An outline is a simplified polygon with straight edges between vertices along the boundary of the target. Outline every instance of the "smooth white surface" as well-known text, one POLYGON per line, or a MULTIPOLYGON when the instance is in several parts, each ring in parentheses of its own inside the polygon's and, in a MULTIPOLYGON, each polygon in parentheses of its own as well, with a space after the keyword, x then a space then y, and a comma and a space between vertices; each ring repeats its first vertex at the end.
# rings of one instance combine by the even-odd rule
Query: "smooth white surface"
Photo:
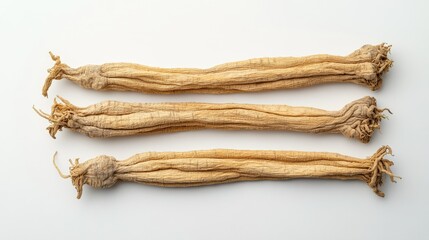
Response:
POLYGON ((69 1, 0 1, 1 126, 0 211, 0 239, 83 239, 92 237, 99 239, 335 239, 427 239, 429 164, 427 149, 428 99, 428 1, 242 1, 69 1), (383 144, 389 144, 395 152, 393 171, 404 178, 396 184, 388 182, 383 187, 387 197, 379 199, 364 183, 321 180, 299 180, 272 182, 252 182, 183 189, 166 189, 134 184, 120 184, 109 190, 95 190, 85 186, 82 200, 76 200, 76 193, 70 182, 59 177, 51 162, 52 155, 57 149, 60 168, 67 171, 67 159, 79 157, 83 160, 102 154, 113 155, 120 160, 144 151, 174 151, 219 148, 296 150, 337 152, 358 157, 370 156, 383 144), (82 107, 106 99, 140 102, 183 101, 258 103, 310 106, 335 110, 351 101, 367 95, 375 96, 380 107, 389 107, 395 114, 382 123, 382 131, 375 134, 371 143, 366 145, 339 135, 315 135, 280 132, 257 132, 201 131, 110 139, 90 139, 67 130, 59 133, 56 140, 51 139, 45 129, 48 124, 31 110, 32 105, 48 111, 57 93, 82 107), (345 55, 365 44, 376 44, 387 42, 393 45, 391 57, 395 62, 380 91, 374 92, 360 86, 344 84, 326 85, 297 90, 225 95, 181 95, 161 96, 132 93, 100 92, 83 89, 65 80, 53 82, 49 100, 40 95, 47 68, 53 64, 48 55, 49 49, 61 56, 63 61, 73 67, 119 61, 166 67, 206 67, 225 62, 265 56, 299 56, 320 53, 345 55))

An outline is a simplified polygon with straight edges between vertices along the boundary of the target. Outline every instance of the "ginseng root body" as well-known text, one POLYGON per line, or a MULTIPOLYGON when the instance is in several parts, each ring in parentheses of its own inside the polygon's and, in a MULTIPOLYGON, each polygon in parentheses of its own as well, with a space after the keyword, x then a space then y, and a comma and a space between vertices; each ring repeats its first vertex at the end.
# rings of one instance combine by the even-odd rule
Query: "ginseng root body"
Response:
POLYGON ((373 90, 380 88, 382 84, 382 75, 390 68, 392 61, 386 57, 391 47, 385 44, 378 45, 366 45, 346 56, 336 56, 324 54, 304 57, 292 57, 260 58, 223 64, 207 69, 183 68, 160 68, 128 63, 108 63, 100 65, 88 65, 76 68, 72 68, 60 61, 60 57, 50 54, 55 63, 54 67, 48 70, 49 74, 43 87, 42 93, 45 97, 53 80, 67 79, 85 88, 101 90, 130 91, 163 94, 186 93, 203 93, 218 94, 240 92, 252 92, 279 89, 291 89, 326 83, 353 83, 366 86, 373 90))
POLYGON ((62 174, 56 165, 54 155, 54 163, 61 176, 65 178, 71 177, 72 182, 78 193, 78 198, 82 196, 83 185, 87 184, 95 188, 109 188, 119 181, 134 182, 165 187, 185 187, 218 184, 230 182, 257 180, 280 180, 298 178, 317 178, 347 180, 360 180, 368 184, 378 196, 385 196, 379 189, 383 181, 383 175, 388 174, 393 182, 394 176, 389 168, 394 164, 383 156, 392 152, 388 146, 382 146, 373 156, 363 159, 333 153, 315 152, 281 151, 246 150, 237 150, 219 149, 202 151, 180 152, 153 152, 138 154, 123 161, 117 161, 114 157, 102 155, 82 163, 77 160, 71 165, 69 175, 62 174))
POLYGON ((380 122, 383 117, 382 110, 376 107, 376 100, 371 97, 364 97, 348 104, 339 111, 329 111, 307 107, 293 107, 285 105, 228 104, 198 103, 130 103, 111 101, 107 101, 81 108, 73 105, 61 97, 62 103, 55 101, 50 115, 36 110, 41 116, 47 119, 52 123, 48 128, 50 135, 55 138, 57 131, 63 128, 68 128, 91 137, 109 137, 183 131, 198 129, 254 130, 275 130, 317 133, 338 133, 348 137, 357 139, 365 143, 369 142, 374 131, 380 127, 380 122))

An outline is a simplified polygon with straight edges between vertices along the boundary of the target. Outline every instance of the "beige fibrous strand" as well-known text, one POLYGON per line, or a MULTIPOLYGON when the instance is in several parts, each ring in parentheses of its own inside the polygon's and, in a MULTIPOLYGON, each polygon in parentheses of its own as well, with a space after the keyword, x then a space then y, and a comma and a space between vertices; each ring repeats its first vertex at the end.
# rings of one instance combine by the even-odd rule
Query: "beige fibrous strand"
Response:
POLYGON ((383 174, 388 175, 393 183, 395 177, 390 168, 394 163, 384 158, 386 154, 392 154, 389 146, 383 146, 375 154, 370 157, 363 159, 342 155, 335 153, 286 151, 250 150, 236 150, 220 149, 185 152, 150 152, 135 155, 123 161, 118 161, 112 156, 101 155, 80 164, 78 159, 71 161, 70 171, 68 175, 62 174, 55 162, 55 154, 53 162, 62 178, 71 178, 72 182, 78 193, 77 198, 82 197, 83 185, 87 184, 95 188, 110 188, 118 181, 133 182, 164 187, 186 187, 219 184, 231 182, 261 180, 282 180, 300 178, 313 178, 347 180, 360 180, 366 183, 379 196, 383 197, 384 193, 379 189, 383 182, 383 174))
POLYGON ((39 115, 49 120, 51 125, 47 128, 51 136, 55 138, 56 133, 63 128, 68 128, 91 137, 110 137, 183 131, 199 129, 250 130, 277 130, 316 133, 338 133, 348 137, 357 139, 365 143, 369 142, 374 131, 380 127, 380 121, 384 116, 382 112, 387 109, 377 109, 375 98, 365 97, 349 103, 339 111, 329 111, 307 107, 293 107, 285 105, 228 104, 202 103, 129 103, 113 101, 107 101, 85 107, 77 107, 59 96, 60 102, 55 99, 50 115, 39 110, 34 109, 39 115))
POLYGON ((346 56, 337 56, 324 54, 301 57, 289 57, 259 58, 222 64, 206 69, 184 68, 161 68, 129 63, 108 63, 100 65, 88 65, 76 68, 72 68, 61 62, 60 57, 50 53, 55 65, 48 70, 49 74, 43 87, 42 93, 45 97, 53 80, 67 79, 85 88, 100 90, 131 91, 162 94, 185 93, 202 93, 219 94, 239 92, 252 92, 279 89, 301 88, 317 84, 347 82, 366 86, 373 90, 380 88, 382 83, 382 76, 391 66, 392 62, 387 56, 390 50, 391 46, 383 43, 379 45, 366 45, 346 56))

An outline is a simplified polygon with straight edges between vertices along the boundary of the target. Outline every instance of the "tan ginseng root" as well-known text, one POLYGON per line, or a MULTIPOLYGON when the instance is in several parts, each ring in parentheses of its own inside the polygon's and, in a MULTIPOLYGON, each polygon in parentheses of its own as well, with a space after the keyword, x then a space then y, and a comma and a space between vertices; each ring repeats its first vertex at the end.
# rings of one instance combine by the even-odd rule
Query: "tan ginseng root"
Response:
POLYGON ((392 46, 384 44, 378 45, 366 45, 346 56, 337 56, 324 54, 301 57, 260 58, 223 64, 207 69, 181 68, 160 68, 128 63, 108 63, 101 65, 88 65, 77 68, 71 68, 65 64, 61 63, 60 58, 50 53, 52 58, 56 63, 52 68, 48 70, 49 74, 43 87, 42 94, 47 97, 47 92, 53 80, 68 79, 83 87, 98 90, 106 90, 129 91, 166 94, 179 93, 206 93, 217 94, 239 92, 251 92, 278 89, 285 89, 305 87, 322 83, 347 82, 363 85, 375 90, 381 87, 383 73, 387 71, 393 62, 386 57, 392 46))
POLYGON ((63 128, 68 128, 91 137, 107 137, 124 136, 155 133, 184 131, 198 129, 254 130, 278 130, 317 133, 339 133, 351 138, 357 139, 365 143, 369 142, 374 130, 380 128, 380 121, 385 116, 381 113, 386 109, 377 109, 375 98, 365 97, 350 103, 338 111, 329 111, 307 107, 293 107, 285 105, 228 104, 200 103, 129 103, 113 101, 107 101, 81 108, 73 105, 59 96, 63 103, 55 101, 50 115, 35 109, 38 114, 50 121, 51 125, 47 129, 54 139, 57 132, 63 128))
POLYGON ((373 156, 363 159, 332 153, 316 152, 280 151, 250 150, 233 150, 223 149, 183 152, 150 152, 135 155, 123 161, 117 161, 114 157, 102 155, 80 164, 77 158, 74 163, 70 160, 71 166, 69 175, 62 174, 55 162, 55 154, 53 162, 62 178, 70 178, 78 193, 77 198, 81 197, 84 183, 96 188, 109 188, 119 181, 127 181, 165 187, 186 187, 217 184, 232 182, 258 180, 279 180, 299 178, 317 178, 347 180, 360 180, 366 182, 378 196, 384 197, 383 192, 378 189, 382 184, 383 174, 387 174, 394 183, 394 176, 390 169, 393 164, 390 160, 384 159, 385 154, 391 154, 391 149, 387 146, 382 146, 373 156))

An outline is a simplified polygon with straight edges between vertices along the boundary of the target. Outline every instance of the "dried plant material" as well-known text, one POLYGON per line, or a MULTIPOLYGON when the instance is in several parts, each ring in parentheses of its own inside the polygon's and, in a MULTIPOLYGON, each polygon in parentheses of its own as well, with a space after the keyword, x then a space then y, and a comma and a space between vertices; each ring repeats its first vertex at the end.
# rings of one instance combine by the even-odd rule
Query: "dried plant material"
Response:
POLYGON ((60 61, 60 57, 50 53, 55 65, 48 70, 49 74, 43 87, 42 94, 47 97, 47 92, 53 80, 59 80, 65 78, 85 88, 100 90, 130 91, 162 94, 183 93, 205 93, 218 94, 238 92, 251 92, 278 89, 300 88, 323 83, 346 82, 363 85, 375 90, 381 87, 383 73, 387 71, 393 62, 386 57, 392 46, 384 44, 378 45, 366 45, 347 56, 317 55, 301 57, 260 58, 222 64, 208 69, 176 68, 160 68, 128 63, 109 63, 101 65, 88 65, 77 68, 71 68, 60 61))
POLYGON ((156 133, 184 131, 197 129, 258 130, 278 130, 317 133, 340 133, 348 137, 357 139, 365 143, 369 142, 374 130, 380 128, 380 121, 385 116, 381 113, 386 109, 377 109, 375 98, 365 97, 350 103, 338 111, 329 111, 306 107, 292 107, 285 105, 228 104, 200 103, 130 103, 111 101, 107 101, 81 108, 73 105, 59 96, 63 103, 54 100, 51 115, 35 109, 38 114, 50 121, 51 125, 47 128, 51 136, 55 138, 56 133, 64 127, 68 128, 91 137, 109 137, 156 133))
POLYGON ((70 160, 71 166, 69 175, 62 174, 55 162, 55 154, 53 162, 62 178, 70 178, 78 193, 77 198, 81 197, 84 183, 96 188, 109 188, 119 181, 127 181, 165 187, 186 187, 217 184, 232 182, 258 180, 280 180, 298 178, 320 178, 346 180, 360 180, 366 182, 378 196, 384 197, 383 192, 378 189, 382 184, 383 174, 387 174, 394 183, 394 176, 390 169, 393 164, 390 160, 384 159, 385 154, 391 154, 391 149, 387 146, 383 146, 371 157, 363 159, 333 153, 315 152, 282 151, 236 150, 219 149, 202 151, 180 152, 153 152, 138 154, 123 161, 117 161, 114 157, 102 155, 80 164, 77 158, 74 163, 70 160))

